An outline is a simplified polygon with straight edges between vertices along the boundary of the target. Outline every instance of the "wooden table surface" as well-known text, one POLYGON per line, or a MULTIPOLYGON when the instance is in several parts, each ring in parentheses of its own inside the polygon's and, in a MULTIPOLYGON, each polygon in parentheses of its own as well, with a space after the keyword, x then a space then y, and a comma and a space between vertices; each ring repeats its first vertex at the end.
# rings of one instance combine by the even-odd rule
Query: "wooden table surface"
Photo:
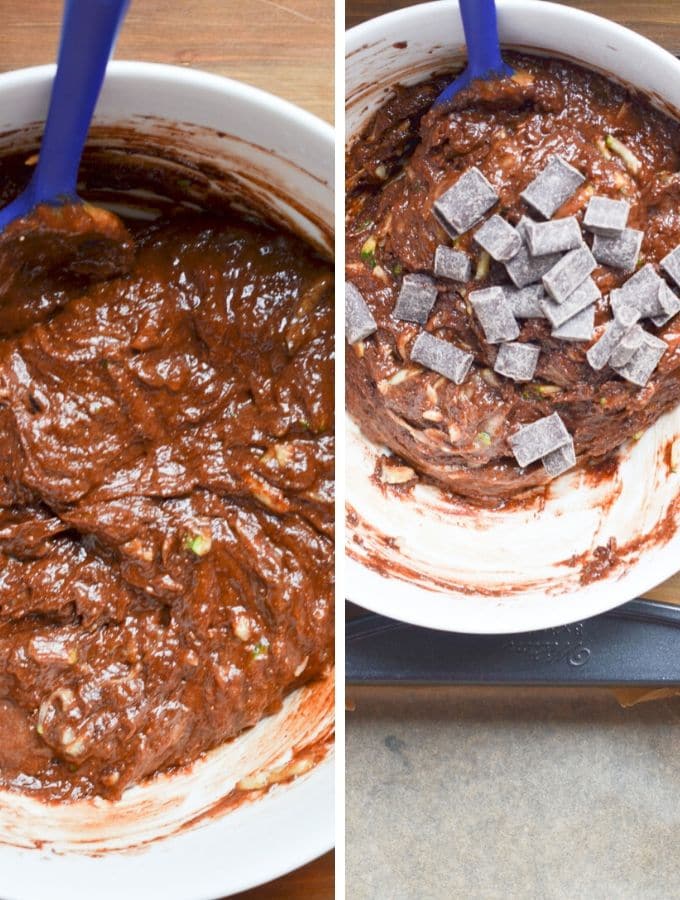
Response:
MULTIPOLYGON (((333 0, 251 0, 248 4, 232 0, 133 0, 116 49, 116 58, 167 63, 203 69, 249 83, 285 98, 330 121, 333 117, 333 0)), ((0 14, 2 25, 0 71, 50 62, 55 59, 62 2, 58 0, 33 0, 29 5, 12 0, 0 0, 0 14)))
MULTIPOLYGON (((653 40, 676 55, 680 57, 680 0, 648 0, 644 3, 639 0, 556 0, 564 4, 601 15, 628 27, 653 40)), ((346 0, 346 24, 348 28, 374 17, 398 8, 415 5, 415 0, 346 0)), ((680 570, 677 575, 650 591, 646 596, 660 601, 680 604, 680 570)))
MULTIPOLYGON (((333 0, 256 0, 247 4, 231 0, 133 0, 116 49, 116 58, 168 63, 198 68, 246 82, 281 96, 330 121, 333 117, 333 0)), ((61 0, 34 0, 28 5, 13 0, 0 0, 0 20, 2 24, 0 71, 55 61, 62 4, 61 0)), ((246 900, 330 900, 334 895, 334 855, 330 853, 283 879, 238 896, 246 900)), ((225 848, 224 863, 229 849, 225 848)))

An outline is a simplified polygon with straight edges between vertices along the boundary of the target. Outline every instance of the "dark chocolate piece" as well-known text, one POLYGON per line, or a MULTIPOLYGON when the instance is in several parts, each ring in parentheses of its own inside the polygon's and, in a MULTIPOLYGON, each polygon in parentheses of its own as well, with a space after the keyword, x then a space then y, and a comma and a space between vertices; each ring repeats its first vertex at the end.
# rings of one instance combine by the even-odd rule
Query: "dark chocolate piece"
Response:
POLYGON ((441 245, 436 248, 434 263, 434 272, 435 276, 456 282, 465 283, 472 277, 472 267, 470 257, 462 251, 456 250, 445 245, 441 245))
POLYGON ((593 240, 592 251, 595 258, 601 264, 627 271, 634 271, 637 264, 644 232, 634 229, 626 228, 620 234, 613 236, 595 235, 593 240))
POLYGON ((625 229, 631 205, 626 201, 621 199, 618 200, 600 196, 593 196, 590 200, 583 221, 584 228, 595 234, 606 236, 613 236, 620 235, 625 229))
POLYGON ((477 167, 473 167, 464 173, 453 186, 443 193, 433 204, 433 213, 445 230, 454 237, 467 231, 480 220, 484 215, 499 199, 494 189, 477 167))
POLYGON ((549 295, 558 303, 564 302, 586 279, 597 267, 597 263, 587 246, 583 246, 569 252, 558 261, 542 279, 543 285, 549 295))
POLYGON ((548 297, 540 303, 546 316, 554 328, 558 328, 586 308, 595 303, 602 295, 592 278, 588 276, 576 290, 570 294, 564 302, 558 303, 548 297))
POLYGON ((493 215, 475 232, 474 239, 477 244, 489 253, 492 258, 497 261, 507 261, 513 258, 519 251, 522 245, 522 239, 518 231, 498 215, 493 215))
POLYGON ((502 343, 499 348, 494 367, 496 372, 517 382, 528 382, 533 378, 540 354, 540 347, 527 343, 502 343))
POLYGON ((422 325, 426 324, 431 310, 436 300, 437 292, 435 282, 428 276, 420 274, 410 274, 404 276, 398 298, 394 308, 393 314, 395 318, 404 321, 414 322, 422 325))
POLYGON ((608 364, 612 354, 622 339, 638 321, 637 311, 629 307, 622 307, 619 317, 612 319, 607 325, 601 337, 589 349, 586 354, 588 361, 592 368, 598 371, 608 364))
POLYGON ((571 442, 571 437, 558 413, 553 414, 522 427, 509 438, 509 442, 519 465, 525 467, 571 442))
POLYGON ((416 339, 411 350, 411 360, 447 378, 456 384, 461 384, 465 379, 471 367, 474 357, 472 353, 466 352, 447 341, 438 338, 424 331, 416 339))
POLYGON ((585 177, 577 170, 558 155, 553 155, 549 160, 546 166, 521 194, 521 197, 541 215, 546 219, 551 218, 558 210, 576 191, 585 182, 585 177))
POLYGON ((498 343, 512 341, 519 335, 520 329, 514 317, 509 303, 502 288, 498 287, 493 287, 471 292, 469 298, 485 334, 486 340, 490 343, 498 343))
POLYGON ((521 289, 513 287, 505 286, 503 289, 513 313, 516 318, 545 318, 545 314, 541 306, 541 301, 547 297, 541 283, 529 285, 521 289))
POLYGON ((533 223, 527 224, 527 240, 530 252, 534 256, 542 256, 569 251, 577 248, 583 244, 583 238, 580 226, 577 219, 573 216, 540 223, 533 223))
POLYGON ((576 465, 576 458, 573 438, 570 442, 548 454, 541 459, 547 474, 553 477, 557 477, 572 468, 576 465))
POLYGON ((594 333, 595 305, 589 306, 557 328, 553 328, 552 336, 561 340, 572 342, 590 341, 593 337, 594 333))
POLYGON ((632 357, 624 366, 611 366, 620 376, 639 387, 645 387, 662 357, 668 348, 666 342, 647 332, 643 332, 643 341, 641 345, 635 352, 632 357))
POLYGON ((505 263, 506 270, 514 285, 520 289, 541 281, 542 277, 562 258, 560 253, 537 257, 531 255, 528 245, 528 229, 533 221, 524 215, 515 228, 522 238, 523 243, 517 254, 510 260, 505 263))
POLYGON ((377 324, 361 293, 351 282, 346 282, 345 289, 345 329, 347 341, 353 344, 373 334, 377 329, 377 324))

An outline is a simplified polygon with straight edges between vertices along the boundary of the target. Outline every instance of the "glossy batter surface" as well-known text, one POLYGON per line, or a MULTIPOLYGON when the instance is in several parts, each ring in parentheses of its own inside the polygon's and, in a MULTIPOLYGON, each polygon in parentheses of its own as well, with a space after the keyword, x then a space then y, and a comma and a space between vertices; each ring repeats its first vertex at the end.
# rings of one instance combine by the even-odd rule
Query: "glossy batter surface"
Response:
POLYGON ((0 785, 55 798, 76 798, 94 793, 115 796, 147 775, 188 762, 277 709, 286 691, 327 671, 332 653, 333 413, 332 280, 330 267, 296 239, 254 222, 198 214, 168 218, 135 233, 136 252, 129 275, 84 288, 77 279, 46 283, 22 304, 20 321, 7 320, 0 355, 0 785))
MULTIPOLYGON (((485 503, 499 503, 546 482, 547 476, 540 462, 521 470, 514 460, 507 438, 520 426, 558 411, 574 439, 579 464, 595 463, 611 454, 623 441, 634 437, 680 401, 678 317, 661 329, 654 329, 670 347, 647 385, 643 390, 622 380, 608 368, 596 373, 585 360, 589 342, 571 344, 552 338, 546 319, 524 319, 519 340, 535 343, 542 351, 533 383, 519 385, 492 372, 497 348, 488 344, 466 298, 469 291, 508 281, 502 265, 495 263, 465 286, 438 280, 438 296, 426 330, 476 355, 471 375, 459 386, 410 362, 410 350, 420 329, 391 316, 404 273, 432 273, 435 248, 452 242, 432 216, 432 203, 467 170, 477 165, 501 196, 496 211, 513 224, 530 211, 519 195, 553 154, 560 154, 587 177, 583 186, 558 212, 556 217, 576 215, 580 221, 592 194, 627 199, 631 205, 628 227, 645 230, 641 261, 656 264, 680 242, 680 132, 676 123, 604 78, 563 62, 515 56, 510 61, 518 73, 514 80, 475 85, 446 108, 430 109, 450 75, 396 91, 350 150, 347 161, 347 278, 359 288, 378 324, 378 333, 347 349, 347 405, 369 438, 387 447, 414 466, 416 472, 457 493, 485 503), (608 133, 625 143, 643 164, 635 175, 603 143, 608 133)), ((592 274, 604 296, 630 276, 602 266, 592 274)), ((455 244, 478 261, 480 252, 468 231, 455 244)), ((611 317, 605 297, 597 303, 596 325, 611 317)))

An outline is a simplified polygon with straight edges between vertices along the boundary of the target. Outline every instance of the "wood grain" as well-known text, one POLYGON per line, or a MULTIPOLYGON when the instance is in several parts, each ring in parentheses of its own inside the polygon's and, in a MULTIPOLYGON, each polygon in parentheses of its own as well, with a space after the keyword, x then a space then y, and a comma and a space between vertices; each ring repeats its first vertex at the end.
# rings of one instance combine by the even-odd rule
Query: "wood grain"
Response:
MULTIPOLYGON (((285 98, 330 121, 333 117, 333 0, 253 0, 247 3, 236 0, 133 0, 116 51, 116 58, 152 61, 199 68, 249 83, 285 98)), ((0 0, 0 20, 2 24, 0 71, 51 62, 55 59, 62 5, 61 0, 34 0, 29 5, 10 0, 0 0)))
POLYGON ((291 874, 287 876, 257 888, 233 896, 232 900, 331 900, 334 896, 333 882, 334 860, 334 853, 329 853, 291 874))
MULTIPOLYGON (((246 82, 278 95, 329 121, 333 119, 333 0, 255 0, 246 4, 230 0, 133 0, 116 51, 116 58, 142 60, 194 67, 246 82)), ((0 20, 2 24, 0 72, 55 61, 62 6, 61 0, 32 0, 30 5, 10 0, 0 0, 0 20)), ((329 900, 334 897, 334 855, 330 853, 290 875, 238 896, 247 900, 329 900)), ((228 847, 221 864, 227 864, 228 847)))
MULTIPOLYGON (((627 26, 660 44, 675 54, 680 56, 680 0, 651 0, 643 3, 638 0, 554 0, 557 2, 601 15, 627 26)), ((370 18, 398 8, 414 5, 414 0, 346 0, 346 26, 350 27, 370 18)))
MULTIPOLYGON (((637 0, 556 0, 566 5, 576 7, 608 18, 632 29, 650 38, 676 55, 680 55, 680 0, 652 0, 642 3, 637 0)), ((346 0, 346 26, 350 27, 366 20, 398 8, 414 5, 414 0, 346 0)), ((680 572, 645 595, 651 599, 680 605, 680 572)), ((544 0, 534 0, 538 3, 544 0)))

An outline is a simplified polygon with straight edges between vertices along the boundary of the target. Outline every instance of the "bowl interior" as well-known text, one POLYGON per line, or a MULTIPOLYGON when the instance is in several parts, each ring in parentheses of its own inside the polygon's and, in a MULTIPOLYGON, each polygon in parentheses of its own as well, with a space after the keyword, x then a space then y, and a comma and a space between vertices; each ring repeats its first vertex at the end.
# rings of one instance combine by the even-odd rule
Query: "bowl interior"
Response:
MULTIPOLYGON (((312 859, 333 845, 333 787, 332 742, 334 715, 333 678, 303 688, 288 697, 280 711, 185 770, 153 779, 127 792, 119 802, 110 803, 97 799, 69 805, 43 805, 25 795, 0 793, 0 892, 5 899, 42 897, 48 892, 60 898, 140 896, 190 898, 222 896, 269 880, 312 859)), ((259 210, 295 231, 329 256, 333 245, 333 135, 330 127, 291 105, 244 85, 194 71, 139 63, 112 63, 92 130, 92 142, 139 153, 142 145, 168 154, 171 166, 209 167, 214 189, 259 210)), ((43 67, 0 76, 0 152, 32 144, 37 136, 47 107, 52 67, 43 67)))
MULTIPOLYGON (((672 459, 680 428, 680 409, 666 415, 636 443, 621 447, 616 465, 607 471, 580 471, 558 478, 542 497, 501 510, 479 510, 432 487, 419 486, 409 494, 379 486, 373 476, 381 449, 366 440, 351 419, 347 424, 346 474, 348 514, 346 575, 348 597, 363 606, 389 616, 433 628, 482 633, 517 632, 560 625, 610 609, 647 590, 675 572, 680 541, 676 536, 680 483, 672 459)), ((500 0, 498 29, 504 46, 573 60, 636 88, 669 113, 680 107, 680 62, 654 44, 611 22, 564 6, 520 0, 500 0)), ((352 30, 347 41, 347 139, 350 143, 397 83, 415 83, 436 72, 463 64, 464 40, 457 2, 444 0, 394 12, 352 30)))

